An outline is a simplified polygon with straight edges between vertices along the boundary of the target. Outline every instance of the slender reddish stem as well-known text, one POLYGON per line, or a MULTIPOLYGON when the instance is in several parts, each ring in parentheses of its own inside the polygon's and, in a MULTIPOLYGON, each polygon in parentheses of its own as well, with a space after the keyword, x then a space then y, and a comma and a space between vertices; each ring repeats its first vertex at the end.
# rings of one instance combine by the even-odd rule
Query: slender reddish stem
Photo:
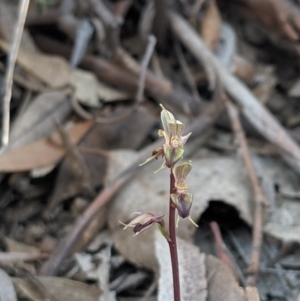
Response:
MULTIPOLYGON (((176 208, 173 203, 171 198, 170 196, 169 212, 169 227, 170 239, 169 244, 171 260, 173 276, 174 301, 181 301, 180 292, 179 269, 178 260, 177 248, 176 235, 176 229, 175 220, 176 208)), ((175 182, 175 178, 172 169, 170 169, 170 195, 173 193, 176 193, 175 182)))

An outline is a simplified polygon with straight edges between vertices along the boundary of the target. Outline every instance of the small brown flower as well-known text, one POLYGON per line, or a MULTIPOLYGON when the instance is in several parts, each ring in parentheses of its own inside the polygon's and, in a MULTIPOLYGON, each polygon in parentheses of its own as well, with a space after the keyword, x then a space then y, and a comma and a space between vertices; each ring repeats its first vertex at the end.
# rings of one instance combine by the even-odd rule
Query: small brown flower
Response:
POLYGON ((127 224, 125 224, 119 221, 123 226, 126 226, 122 229, 126 230, 128 228, 133 228, 134 236, 135 236, 146 230, 156 223, 160 225, 159 226, 164 228, 164 215, 158 216, 155 215, 151 213, 136 212, 132 214, 136 214, 138 215, 127 224))
POLYGON ((188 218, 191 222, 193 224, 197 227, 199 226, 194 222, 190 216, 190 211, 192 204, 193 199, 193 195, 190 193, 174 193, 176 194, 171 194, 171 198, 173 202, 176 207, 178 212, 177 226, 178 228, 179 217, 183 218, 188 218))

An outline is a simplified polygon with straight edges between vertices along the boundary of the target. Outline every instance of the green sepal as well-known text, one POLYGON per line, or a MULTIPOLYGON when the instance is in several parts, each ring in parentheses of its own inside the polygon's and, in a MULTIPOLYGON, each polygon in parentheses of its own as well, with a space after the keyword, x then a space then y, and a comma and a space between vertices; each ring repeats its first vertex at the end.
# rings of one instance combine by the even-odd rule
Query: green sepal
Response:
POLYGON ((169 232, 168 232, 166 228, 159 223, 158 222, 158 226, 161 233, 166 239, 169 243, 171 241, 169 232))

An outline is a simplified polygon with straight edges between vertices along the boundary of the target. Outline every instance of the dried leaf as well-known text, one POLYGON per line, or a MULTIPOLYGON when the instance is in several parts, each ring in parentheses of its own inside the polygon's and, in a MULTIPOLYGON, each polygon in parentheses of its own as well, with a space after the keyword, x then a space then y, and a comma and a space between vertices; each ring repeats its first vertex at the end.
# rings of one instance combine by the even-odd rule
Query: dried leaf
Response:
MULTIPOLYGON (((156 118, 142 107, 134 113, 128 118, 111 123, 105 124, 96 124, 95 126, 86 136, 81 142, 79 146, 81 147, 106 150, 122 148, 135 148, 139 147, 156 122, 156 118)), ((52 198, 50 207, 53 207, 60 202, 77 194, 79 190, 76 180, 76 176, 66 159, 61 166, 57 179, 57 183, 52 198)), ((107 158, 96 154, 81 153, 83 158, 89 171, 92 186, 95 187, 102 185, 106 175, 107 158)))
MULTIPOLYGON (((65 152, 64 148, 60 146, 62 145, 60 137, 58 133, 56 133, 49 138, 41 139, 40 140, 15 149, 10 150, 4 153, 0 157, 0 171, 5 172, 14 172, 27 171, 36 168, 47 166, 56 163, 64 156, 65 152)), ((93 123, 89 121, 90 122, 85 122, 79 123, 75 125, 67 130, 71 139, 73 143, 77 143, 87 132, 90 128, 93 123)))
MULTIPOLYGON (((17 62, 22 68, 47 85, 52 88, 57 88, 66 86, 68 84, 71 70, 66 60, 60 57, 56 56, 47 55, 39 53, 26 51, 20 49, 18 53, 17 62)), ((9 52, 9 44, 2 40, 0 40, 0 46, 5 52, 9 52)))
POLYGON ((130 96, 124 92, 120 92, 100 82, 93 73, 85 71, 78 69, 74 69, 71 73, 70 80, 70 84, 75 87, 75 93, 78 100, 84 105, 97 108, 101 107, 100 100, 107 102, 112 101, 117 101, 124 100, 130 98, 130 96))
POLYGON ((222 22, 220 13, 218 9, 218 7, 215 0, 212 0, 208 2, 208 3, 206 11, 202 21, 201 28, 201 35, 205 44, 206 44, 209 49, 214 50, 216 49, 218 45, 220 40, 221 22, 222 22))
POLYGON ((22 243, 16 241, 7 237, 5 237, 5 242, 7 246, 9 252, 25 252, 31 254, 39 254, 40 252, 40 250, 38 248, 22 243))
POLYGON ((44 290, 46 289, 47 292, 55 297, 58 301, 83 301, 81 300, 90 301, 97 301, 100 295, 100 291, 97 287, 85 284, 80 282, 67 279, 63 278, 53 277, 37 277, 37 279, 45 288, 38 288, 34 285, 30 279, 14 278, 13 279, 14 284, 17 290, 18 296, 20 298, 24 298, 29 299, 35 301, 42 301, 46 300, 46 298, 44 290))
POLYGON ((11 131, 9 149, 18 146, 24 145, 38 140, 51 134, 56 128, 53 120, 64 121, 71 112, 71 107, 64 92, 57 91, 50 91, 39 94, 36 98, 34 98, 23 114, 14 123, 11 131))
POLYGON ((205 261, 206 265, 206 270, 207 270, 206 274, 208 282, 208 296, 207 301, 218 301, 222 300, 239 301, 247 301, 244 290, 239 286, 234 277, 230 269, 218 259, 208 254, 205 261))
MULTIPOLYGON (((181 296, 182 301, 207 301, 207 285, 205 261, 205 254, 201 254, 199 249, 195 246, 183 240, 178 239, 178 257, 180 274, 181 296)), ((159 275, 160 273, 159 282, 158 301, 174 300, 173 288, 172 269, 168 244, 163 236, 158 231, 156 232, 155 249, 156 254, 159 264, 159 275)))
POLYGON ((0 300, 3 301, 17 301, 17 298, 15 290, 11 279, 4 270, 0 269, 0 300))
POLYGON ((247 301, 260 301, 260 300, 257 288, 256 287, 252 287, 248 286, 247 288, 246 286, 246 291, 247 301))
POLYGON ((292 86, 289 90, 288 93, 289 96, 294 97, 299 97, 300 95, 300 80, 297 80, 292 86))

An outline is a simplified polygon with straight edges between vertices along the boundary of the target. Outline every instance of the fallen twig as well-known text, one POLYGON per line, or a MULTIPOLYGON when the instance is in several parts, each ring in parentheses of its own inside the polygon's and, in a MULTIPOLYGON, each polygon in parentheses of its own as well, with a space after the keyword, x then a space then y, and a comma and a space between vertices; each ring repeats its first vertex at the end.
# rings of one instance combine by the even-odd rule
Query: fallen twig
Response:
POLYGON ((237 281, 242 280, 241 276, 242 274, 239 270, 238 266, 237 265, 224 242, 222 236, 219 226, 216 222, 215 223, 214 221, 210 223, 210 227, 212 231, 214 237, 216 250, 219 258, 221 259, 223 263, 227 265, 231 270, 234 276, 237 281))
POLYGON ((176 43, 175 45, 175 49, 178 59, 180 65, 190 87, 194 97, 199 103, 201 102, 201 98, 198 91, 196 83, 192 74, 186 61, 181 47, 179 43, 176 43))
MULTIPOLYGON (((127 72, 115 65, 101 58, 90 55, 85 55, 80 65, 81 67, 94 72, 97 77, 104 82, 115 87, 133 94, 136 93, 138 86, 138 80, 140 72, 140 68, 133 74, 127 72)), ((186 106, 196 115, 199 111, 199 107, 195 102, 193 98, 181 88, 173 87, 169 82, 157 77, 149 71, 147 71, 145 81, 145 89, 147 93, 159 99, 162 103, 179 110, 186 112, 186 106)), ((71 49, 56 41, 41 35, 35 36, 35 40, 40 48, 46 52, 58 54, 68 58, 71 52, 71 49)))
POLYGON ((195 57, 197 59, 202 62, 204 61, 208 64, 217 72, 224 87, 228 93, 239 105, 243 113, 255 128, 267 139, 279 148, 286 162, 300 174, 300 150, 298 146, 285 130, 274 117, 255 97, 244 84, 235 77, 220 64, 215 56, 208 50, 195 30, 182 17, 175 13, 169 13, 171 28, 180 41, 188 48, 195 57))
POLYGON ((106 28, 107 34, 106 33, 108 45, 113 55, 117 55, 118 51, 120 47, 120 26, 121 26, 123 22, 123 18, 119 17, 115 17, 112 13, 103 2, 104 1, 98 0, 90 0, 88 1, 93 9, 93 10, 103 22, 106 28))
POLYGON ((236 139, 239 145, 239 150, 244 162, 253 191, 254 201, 254 213, 253 224, 252 245, 252 249, 249 263, 248 268, 248 274, 247 284, 251 286, 255 286, 259 271, 260 267, 260 260, 262 240, 263 216, 263 205, 267 205, 267 199, 261 186, 260 185, 249 151, 245 135, 239 118, 239 114, 237 109, 233 103, 225 96, 225 101, 228 113, 236 139))
POLYGON ((138 82, 138 87, 136 95, 135 103, 130 110, 126 112, 120 116, 117 116, 110 118, 95 117, 91 114, 82 108, 77 101, 74 91, 71 92, 70 100, 73 108, 77 114, 81 117, 86 120, 93 120, 99 123, 111 123, 116 122, 129 117, 135 112, 142 101, 145 87, 145 81, 147 70, 151 57, 153 53, 156 42, 156 38, 153 35, 149 36, 147 47, 141 64, 139 81, 138 82))
POLYGON ((8 57, 7 70, 5 76, 5 84, 4 82, 5 90, 5 94, 3 99, 3 103, 2 132, 1 140, 2 144, 2 148, 4 148, 8 145, 9 139, 10 117, 10 105, 12 89, 14 68, 18 52, 20 45, 22 35, 29 4, 29 0, 21 0, 19 6, 18 21, 16 25, 14 37, 8 57))
POLYGON ((155 47, 156 42, 156 38, 152 35, 151 34, 148 38, 148 42, 146 50, 143 58, 141 64, 141 69, 140 76, 138 84, 138 88, 136 96, 136 101, 138 104, 142 102, 143 98, 144 91, 145 85, 145 80, 148 66, 155 47))

